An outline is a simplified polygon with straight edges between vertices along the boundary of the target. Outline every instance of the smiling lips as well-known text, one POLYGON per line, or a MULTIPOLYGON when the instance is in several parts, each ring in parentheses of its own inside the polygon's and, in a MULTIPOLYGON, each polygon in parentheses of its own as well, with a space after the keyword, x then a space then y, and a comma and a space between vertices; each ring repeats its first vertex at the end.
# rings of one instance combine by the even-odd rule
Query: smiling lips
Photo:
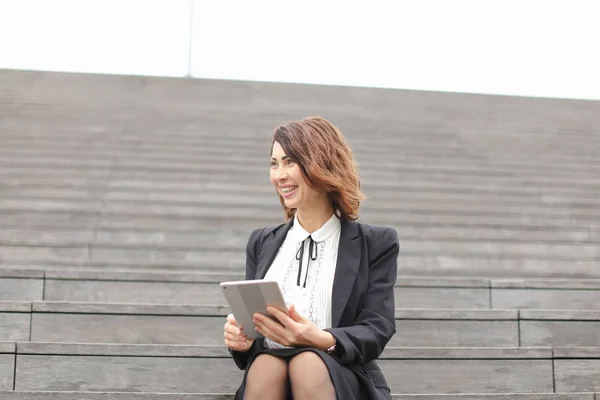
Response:
POLYGON ((285 186, 287 187, 282 187, 281 186, 280 191, 283 197, 288 197, 293 193, 294 193, 298 186, 285 186))

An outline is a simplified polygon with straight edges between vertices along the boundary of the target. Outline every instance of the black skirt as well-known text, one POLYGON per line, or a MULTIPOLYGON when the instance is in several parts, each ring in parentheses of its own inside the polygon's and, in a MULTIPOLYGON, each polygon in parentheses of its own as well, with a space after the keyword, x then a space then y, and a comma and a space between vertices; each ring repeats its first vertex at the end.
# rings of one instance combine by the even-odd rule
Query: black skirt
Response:
MULTIPOLYGON (((243 380, 235 396, 235 400, 243 400, 247 374, 255 358, 262 354, 267 354, 281 358, 289 361, 295 356, 306 351, 311 351, 318 355, 324 362, 329 372, 330 377, 336 392, 336 398, 339 400, 368 400, 391 399, 390 392, 386 389, 382 389, 378 390, 369 384, 370 380, 366 374, 362 371, 357 370, 339 363, 336 359, 325 352, 314 348, 294 348, 272 349, 265 348, 257 351, 249 362, 244 374, 243 380)), ((290 392, 288 399, 292 399, 290 392)))

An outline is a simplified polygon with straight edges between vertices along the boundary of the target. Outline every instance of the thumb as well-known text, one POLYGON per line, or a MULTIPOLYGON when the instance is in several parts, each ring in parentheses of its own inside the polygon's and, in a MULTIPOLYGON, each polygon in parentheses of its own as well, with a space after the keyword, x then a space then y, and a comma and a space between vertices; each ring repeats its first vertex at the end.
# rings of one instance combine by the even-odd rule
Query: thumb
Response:
POLYGON ((301 315, 300 315, 296 309, 295 305, 291 304, 289 308, 289 314, 292 319, 297 322, 301 322, 305 321, 305 318, 301 315))
POLYGON ((237 323, 233 314, 229 314, 226 319, 230 324, 237 325, 237 323))

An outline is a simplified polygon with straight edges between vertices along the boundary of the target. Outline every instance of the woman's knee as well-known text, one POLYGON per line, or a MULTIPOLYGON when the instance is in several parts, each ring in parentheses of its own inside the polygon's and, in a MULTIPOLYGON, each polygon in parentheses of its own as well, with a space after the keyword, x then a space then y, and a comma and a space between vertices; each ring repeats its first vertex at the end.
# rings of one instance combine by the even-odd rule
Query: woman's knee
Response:
POLYGON ((324 388, 333 388, 327 367, 319 355, 311 351, 307 351, 297 355, 289 362, 288 371, 290 382, 293 388, 300 389, 316 389, 321 390, 324 388))
POLYGON ((271 355, 263 354, 257 357, 252 363, 248 372, 246 386, 266 386, 287 384, 288 376, 288 368, 287 361, 271 355))

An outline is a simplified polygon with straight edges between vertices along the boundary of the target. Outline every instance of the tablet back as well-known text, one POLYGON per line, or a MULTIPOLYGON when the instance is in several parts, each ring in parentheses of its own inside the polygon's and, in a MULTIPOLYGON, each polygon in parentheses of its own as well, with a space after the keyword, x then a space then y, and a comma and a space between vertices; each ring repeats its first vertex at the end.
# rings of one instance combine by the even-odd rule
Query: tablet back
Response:
POLYGON ((243 332, 250 338, 258 338, 263 336, 254 329, 254 325, 252 321, 252 315, 257 312, 262 314, 269 315, 266 311, 267 304, 287 311, 287 307, 282 296, 277 282, 264 280, 249 280, 247 281, 241 281, 225 282, 221 283, 221 288, 238 324, 241 326, 243 332))

